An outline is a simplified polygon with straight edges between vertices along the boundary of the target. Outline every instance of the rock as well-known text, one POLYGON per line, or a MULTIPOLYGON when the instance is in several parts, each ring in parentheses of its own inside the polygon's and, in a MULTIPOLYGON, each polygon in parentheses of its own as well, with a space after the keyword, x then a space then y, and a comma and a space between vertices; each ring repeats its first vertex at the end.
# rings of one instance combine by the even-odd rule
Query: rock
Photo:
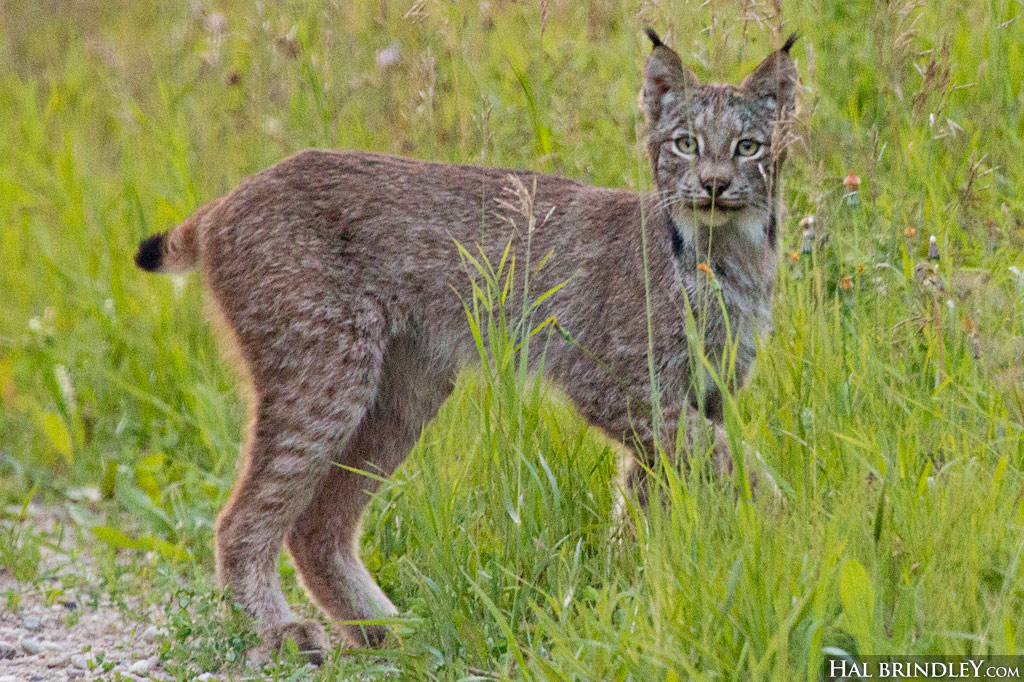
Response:
POLYGON ((129 671, 133 674, 140 675, 144 675, 148 674, 152 666, 151 660, 145 659, 136 661, 130 666, 129 671))
POLYGON ((1 676, 0 677, 0 682, 17 682, 16 676, 12 675, 3 675, 1 676))
POLYGON ((32 655, 40 654, 46 652, 60 651, 64 648, 59 644, 55 642, 44 640, 39 640, 29 637, 25 637, 21 642, 21 647, 27 654, 32 655))
POLYGON ((61 667, 66 668, 70 663, 70 657, 65 655, 57 655, 47 659, 46 664, 47 668, 56 668, 61 667))
POLYGON ((166 637, 167 635, 167 631, 155 625, 150 625, 142 632, 141 637, 144 640, 150 642, 155 642, 166 637))
POLYGON ((40 630, 42 626, 41 619, 37 615, 29 614, 24 617, 23 622, 23 626, 30 631, 36 631, 40 630))
POLYGON ((0 642, 0 660, 4 660, 13 658, 17 653, 16 648, 11 644, 7 642, 0 642))
MULTIPOLYGON (((197 682, 207 682, 213 679, 213 674, 208 672, 207 673, 203 673, 199 675, 195 678, 197 682)), ((4 682, 1 679, 0 682, 4 682)))
POLYGON ((89 657, 84 654, 75 654, 70 657, 70 664, 74 669, 85 670, 89 668, 89 657))
POLYGON ((43 644, 34 638, 26 638, 22 640, 21 645, 22 649, 29 655, 35 655, 41 653, 44 649, 43 644))

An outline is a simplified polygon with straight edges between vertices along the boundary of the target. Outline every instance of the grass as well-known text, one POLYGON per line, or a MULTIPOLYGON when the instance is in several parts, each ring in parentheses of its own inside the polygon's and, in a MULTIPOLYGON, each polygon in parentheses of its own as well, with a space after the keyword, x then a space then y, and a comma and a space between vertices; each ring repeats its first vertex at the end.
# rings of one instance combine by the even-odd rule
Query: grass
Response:
MULTIPOLYGON (((649 188, 635 107, 646 25, 655 26, 706 77, 736 79, 792 28, 805 34, 796 53, 807 90, 787 170, 774 334, 763 340, 755 374, 740 395, 734 433, 753 442, 775 472, 788 502, 780 512, 736 496, 728 484, 662 474, 667 504, 635 518, 638 534, 611 541, 613 455, 551 387, 525 378, 499 334, 489 354, 509 362, 468 374, 404 466, 373 503, 365 525, 364 558, 405 617, 389 650, 331 659, 318 678, 591 680, 818 679, 825 646, 855 653, 1022 654, 1024 498, 1024 293, 1022 236, 1024 28, 1013 0, 811 2, 510 2, 244 3, 7 3, 0 6, 0 274, 0 495, 10 508, 0 534, 0 565, 23 581, 46 581, 39 552, 50 540, 13 511, 31 498, 67 508, 76 538, 96 552, 106 588, 168 604, 173 636, 162 652, 179 680, 202 668, 236 669, 249 632, 237 614, 194 614, 173 595, 212 596, 212 522, 232 483, 244 409, 203 317, 198 278, 161 279, 136 271, 130 259, 139 238, 175 223, 252 172, 306 146, 347 147, 560 173, 591 184, 649 188), (812 253, 802 253, 800 219, 815 214, 812 253), (856 197, 847 196, 842 180, 851 170, 863 179, 856 197), (934 235, 941 258, 927 271, 928 236, 934 235), (377 64, 390 46, 397 62, 377 64)), ((299 679, 309 674, 286 654, 266 679, 299 679)), ((292 602, 304 599, 286 558, 281 570, 292 602)))

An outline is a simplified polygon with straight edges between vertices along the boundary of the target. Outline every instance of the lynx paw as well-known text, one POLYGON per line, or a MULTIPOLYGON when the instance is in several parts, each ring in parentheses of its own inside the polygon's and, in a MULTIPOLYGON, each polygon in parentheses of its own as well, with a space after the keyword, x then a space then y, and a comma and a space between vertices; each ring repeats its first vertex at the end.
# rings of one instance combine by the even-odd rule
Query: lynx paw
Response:
POLYGON ((752 491, 755 495, 763 496, 776 506, 783 506, 785 501, 780 488, 774 478, 769 472, 766 463, 758 451, 749 449, 753 456, 748 458, 750 469, 749 475, 752 491))
POLYGON ((304 655, 311 664, 320 665, 324 662, 326 653, 330 648, 329 640, 323 628, 319 622, 312 620, 300 620, 281 624, 273 627, 263 632, 264 647, 271 655, 284 647, 288 641, 294 641, 300 653, 304 655))
POLYGON ((378 624, 366 625, 360 625, 348 624, 344 626, 344 631, 347 639, 356 647, 380 648, 385 644, 390 630, 387 626, 378 624))
MULTIPOLYGON (((745 461, 749 483, 754 496, 764 498, 776 505, 782 504, 783 498, 781 491, 773 476, 769 473, 767 465, 760 453, 748 445, 745 445, 746 457, 745 461)), ((716 468, 720 476, 727 477, 732 476, 734 464, 732 455, 728 443, 728 438, 722 426, 715 426, 715 439, 714 456, 716 468)))

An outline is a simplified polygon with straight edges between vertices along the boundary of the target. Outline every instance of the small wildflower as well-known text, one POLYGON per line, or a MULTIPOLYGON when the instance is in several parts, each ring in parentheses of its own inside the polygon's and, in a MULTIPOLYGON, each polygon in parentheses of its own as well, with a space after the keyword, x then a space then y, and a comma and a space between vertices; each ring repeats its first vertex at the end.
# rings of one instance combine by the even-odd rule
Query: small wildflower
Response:
POLYGON ((282 135, 284 132, 284 125, 280 119, 273 117, 266 117, 263 122, 263 126, 264 132, 270 136, 275 137, 282 135))
POLYGON ((225 15, 218 12, 211 12, 205 16, 205 29, 215 38, 221 38, 227 33, 228 23, 225 15))
POLYGON ((843 277, 840 282, 840 286, 842 290, 847 291, 852 290, 853 286, 852 281, 850 277, 843 277))
POLYGON ((939 292, 945 292, 945 287, 938 274, 938 268, 937 264, 924 262, 920 262, 914 266, 914 270, 913 275, 916 282, 923 287, 929 290, 935 290, 939 292))
POLYGON ((998 225, 996 221, 992 218, 987 218, 985 222, 988 236, 989 238, 989 246, 993 249, 997 247, 1003 235, 1003 230, 998 225))
POLYGON ((915 227, 909 227, 904 230, 904 236, 907 238, 911 238, 915 237, 917 232, 915 227))
POLYGON ((940 257, 936 236, 934 234, 929 237, 929 244, 927 257, 931 260, 938 260, 940 257))
POLYGON ((963 317, 963 321, 966 333, 967 344, 974 359, 979 359, 981 355, 979 332, 977 328, 971 321, 966 312, 963 317))
POLYGON ((702 262, 697 264, 697 269, 705 274, 705 275, 710 277, 712 273, 710 267, 705 263, 702 262))
POLYGON ((54 306, 49 306, 44 309, 42 316, 36 316, 31 318, 28 323, 29 330, 36 333, 50 335, 54 334, 56 327, 57 310, 54 306))
POLYGON ((381 70, 386 70, 398 64, 400 57, 401 51, 399 43, 395 42, 377 52, 375 60, 377 68, 381 70))
POLYGON ((814 230, 815 216, 810 213, 799 222, 799 226, 803 229, 801 239, 801 252, 807 254, 812 253, 815 234, 814 230))
POLYGON ((798 262, 800 257, 798 253, 795 251, 791 252, 790 252, 789 256, 792 261, 797 262, 798 262))
POLYGON ((865 267, 863 264, 859 264, 857 269, 859 274, 860 272, 861 274, 865 272, 865 267))
POLYGON ((860 178, 852 172, 842 181, 847 192, 846 196, 847 204, 854 207, 859 205, 859 196, 860 178))

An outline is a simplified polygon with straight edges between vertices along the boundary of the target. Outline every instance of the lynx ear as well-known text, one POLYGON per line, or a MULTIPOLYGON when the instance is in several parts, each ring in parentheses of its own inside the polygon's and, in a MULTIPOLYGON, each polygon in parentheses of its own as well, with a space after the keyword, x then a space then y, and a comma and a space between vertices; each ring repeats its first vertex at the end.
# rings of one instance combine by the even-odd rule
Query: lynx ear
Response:
POLYGON ((643 83, 640 100, 642 112, 649 126, 660 118, 667 96, 697 85, 699 81, 695 73, 689 69, 684 67, 677 53, 665 45, 654 31, 649 28, 645 30, 653 45, 653 50, 646 60, 643 71, 643 83))
POLYGON ((782 47, 768 56, 743 80, 741 87, 756 97, 775 100, 778 112, 791 110, 794 104, 799 77, 796 67, 789 53, 799 36, 796 32, 790 36, 782 47))

